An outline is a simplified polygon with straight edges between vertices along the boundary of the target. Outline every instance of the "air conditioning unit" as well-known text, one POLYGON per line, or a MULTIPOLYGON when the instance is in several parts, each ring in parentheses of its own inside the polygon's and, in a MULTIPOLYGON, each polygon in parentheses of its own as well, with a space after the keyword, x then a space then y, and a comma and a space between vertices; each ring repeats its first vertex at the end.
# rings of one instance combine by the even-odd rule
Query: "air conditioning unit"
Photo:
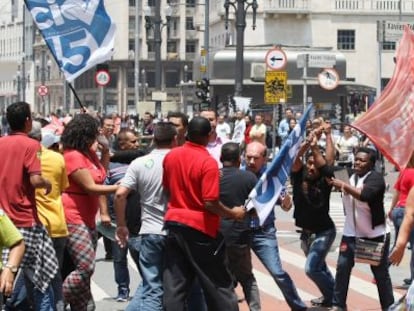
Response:
POLYGON ((251 66, 251 71, 250 78, 254 81, 263 81, 265 80, 266 64, 264 63, 252 63, 251 66))

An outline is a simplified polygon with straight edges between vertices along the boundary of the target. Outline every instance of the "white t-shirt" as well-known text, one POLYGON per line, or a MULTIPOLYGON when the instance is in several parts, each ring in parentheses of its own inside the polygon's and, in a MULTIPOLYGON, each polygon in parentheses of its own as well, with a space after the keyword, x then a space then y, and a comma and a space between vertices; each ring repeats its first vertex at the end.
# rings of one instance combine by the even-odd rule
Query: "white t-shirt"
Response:
POLYGON ((235 121, 234 132, 232 137, 232 141, 241 144, 244 140, 244 133, 246 128, 246 124, 244 119, 240 119, 242 120, 237 120, 235 121))
POLYGON ((354 136, 348 137, 350 138, 344 138, 346 137, 342 136, 337 140, 336 144, 339 150, 339 162, 353 162, 354 158, 354 148, 357 148, 359 144, 358 138, 354 136))
POLYGON ((147 155, 137 158, 130 164, 124 177, 121 182, 121 185, 130 189, 138 191, 140 195, 141 205, 141 228, 139 234, 153 234, 166 235, 165 229, 163 231, 164 221, 164 213, 165 215, 168 200, 167 196, 162 186, 163 166, 163 161, 170 149, 154 149, 147 155))
MULTIPOLYGON (((343 233, 344 236, 353 237, 373 238, 379 236, 384 235, 385 232, 389 232, 389 228, 385 224, 379 225, 372 229, 372 222, 371 211, 369 207, 367 202, 363 202, 356 199, 352 196, 350 194, 344 193, 343 198, 342 197, 345 213, 345 221, 343 233), (353 213, 353 200, 355 203, 355 216, 357 223, 357 228, 355 228, 355 225, 353 213)), ((359 177, 357 183, 357 188, 362 189, 364 181, 370 173, 370 172, 363 176, 364 177, 359 177)), ((350 178, 350 184, 355 187, 355 179, 354 174, 350 178)))
POLYGON ((224 122, 224 123, 219 124, 219 122, 216 126, 216 132, 217 136, 221 138, 222 139, 227 139, 230 137, 231 131, 230 125, 224 122))

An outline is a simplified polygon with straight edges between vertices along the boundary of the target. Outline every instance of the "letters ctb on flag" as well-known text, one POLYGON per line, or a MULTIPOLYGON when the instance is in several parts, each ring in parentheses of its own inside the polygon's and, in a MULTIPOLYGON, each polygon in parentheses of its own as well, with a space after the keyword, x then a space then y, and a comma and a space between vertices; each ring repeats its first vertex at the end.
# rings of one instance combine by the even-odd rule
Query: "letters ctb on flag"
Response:
POLYGON ((63 0, 49 1, 25 0, 26 5, 45 41, 67 81, 71 82, 77 77, 90 68, 109 59, 113 55, 115 27, 107 13, 104 7, 103 0, 63 0))

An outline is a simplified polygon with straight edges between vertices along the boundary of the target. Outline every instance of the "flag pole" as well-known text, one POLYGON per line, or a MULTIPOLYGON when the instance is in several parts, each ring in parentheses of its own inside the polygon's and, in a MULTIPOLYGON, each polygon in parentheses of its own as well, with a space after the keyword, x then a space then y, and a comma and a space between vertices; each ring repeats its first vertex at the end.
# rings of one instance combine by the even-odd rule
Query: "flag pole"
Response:
POLYGON ((83 112, 86 112, 86 109, 83 104, 82 104, 80 99, 76 92, 76 91, 73 86, 71 82, 70 84, 68 81, 68 85, 71 90, 73 93, 80 107, 83 112))

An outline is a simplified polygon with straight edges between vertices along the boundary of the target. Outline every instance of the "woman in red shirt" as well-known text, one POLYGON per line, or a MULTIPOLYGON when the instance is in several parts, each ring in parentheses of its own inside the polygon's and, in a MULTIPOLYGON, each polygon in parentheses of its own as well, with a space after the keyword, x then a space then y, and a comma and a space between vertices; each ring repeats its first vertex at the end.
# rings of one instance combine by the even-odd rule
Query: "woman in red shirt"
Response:
POLYGON ((248 115, 246 115, 245 118, 246 128, 244 134, 244 144, 245 146, 251 142, 250 133, 251 130, 253 125, 252 122, 251 117, 248 115))
MULTIPOLYGON (((89 114, 81 114, 74 117, 66 127, 62 135, 61 140, 63 146, 66 169, 70 185, 64 192, 62 197, 69 234, 67 242, 67 250, 75 266, 75 270, 70 273, 63 282, 63 294, 65 299, 70 305, 72 310, 86 311, 89 301, 93 302, 90 287, 90 280, 95 268, 95 254, 97 242, 97 235, 95 219, 100 206, 99 195, 105 195, 116 191, 117 185, 103 185, 106 175, 105 165, 109 162, 109 149, 107 145, 97 143, 99 122, 89 114), (101 160, 96 153, 99 147, 101 154, 101 160)), ((102 206, 101 215, 102 222, 110 222, 110 218, 106 210, 106 206, 102 206)))

